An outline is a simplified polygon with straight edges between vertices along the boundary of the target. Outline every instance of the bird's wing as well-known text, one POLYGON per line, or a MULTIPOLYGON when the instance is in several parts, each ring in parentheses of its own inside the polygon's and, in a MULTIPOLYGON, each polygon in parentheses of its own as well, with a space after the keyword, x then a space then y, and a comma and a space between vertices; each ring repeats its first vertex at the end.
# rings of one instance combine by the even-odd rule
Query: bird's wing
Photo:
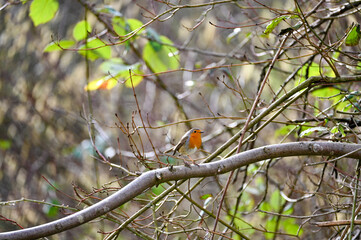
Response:
POLYGON ((168 153, 174 150, 174 147, 171 148, 166 150, 165 149, 164 153, 168 153))
POLYGON ((173 154, 174 156, 176 152, 179 151, 180 148, 186 143, 188 135, 187 137, 187 133, 186 135, 184 135, 177 145, 174 147, 174 151, 173 154))

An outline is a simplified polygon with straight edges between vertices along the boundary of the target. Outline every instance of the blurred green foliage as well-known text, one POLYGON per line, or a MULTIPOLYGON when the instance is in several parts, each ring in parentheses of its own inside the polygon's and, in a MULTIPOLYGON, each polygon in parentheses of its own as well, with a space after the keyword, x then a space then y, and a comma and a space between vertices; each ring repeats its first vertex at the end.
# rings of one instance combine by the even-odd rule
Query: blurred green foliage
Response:
MULTIPOLYGON (((27 227, 57 219, 98 201, 135 179, 116 165, 138 174, 156 168, 180 164, 181 160, 161 153, 176 143, 190 125, 205 131, 203 152, 196 156, 203 157, 215 150, 241 129, 263 79, 284 32, 291 41, 302 35, 303 17, 291 1, 265 1, 261 7, 254 3, 239 1, 218 2, 194 1, 177 8, 179 2, 139 1, 78 1, 34 0, 10 3, 0 9, 0 73, 0 196, 3 202, 24 197, 39 200, 37 204, 27 201, 2 207, 1 214, 27 227), (108 162, 101 160, 96 150, 103 154, 108 162), (42 198, 50 205, 41 205, 42 198), (149 127, 145 133, 143 124, 149 127)), ((345 199, 334 202, 320 194, 311 199, 288 203, 284 193, 296 198, 313 191, 323 167, 308 168, 309 157, 289 159, 275 159, 254 164, 237 172, 224 200, 221 216, 249 237, 270 239, 282 236, 323 239, 332 235, 327 231, 312 232, 312 227, 289 215, 308 215, 317 201, 319 209, 332 209, 345 199), (260 212, 256 210, 264 210, 275 214, 260 212)), ((360 87, 356 83, 318 85, 293 104, 283 109, 282 103, 279 108, 283 113, 245 144, 244 150, 277 142, 312 140, 352 141, 356 135, 351 125, 359 119, 341 116, 360 112, 360 87)), ((333 63, 341 75, 359 74, 358 57, 359 25, 354 26, 345 14, 326 31, 323 26, 312 29, 327 39, 323 41, 311 34, 284 48, 284 53, 273 67, 260 101, 256 106, 255 116, 271 105, 275 100, 312 76, 336 77, 336 73, 328 64, 333 63)), ((187 202, 180 192, 187 192, 195 181, 190 180, 135 220, 130 227, 156 237, 206 237, 215 220, 194 206, 200 206, 216 214, 226 181, 224 176, 208 177, 194 190, 186 194, 193 200, 187 202)), ((168 188, 169 184, 160 184, 113 212, 120 220, 107 216, 98 225, 90 224, 56 235, 53 239, 95 239, 104 237, 98 232, 110 232, 168 188)), ((328 174, 325 183, 319 187, 319 191, 331 193, 340 188, 333 177, 328 174)), ((323 10, 312 16, 311 24, 342 3, 326 3, 323 10)), ((353 172, 353 163, 347 159, 340 165, 344 172, 353 172)), ((7 220, 0 227, 1 232, 19 228, 7 220)), ((133 239, 137 234, 125 229, 120 238, 133 239)), ((314 3, 303 2, 302 11, 311 11, 314 3)), ((346 186, 342 196, 350 196, 350 189, 346 186)), ((228 234, 233 238, 240 238, 235 234, 228 234)), ((252 134, 256 127, 245 134, 252 134)))

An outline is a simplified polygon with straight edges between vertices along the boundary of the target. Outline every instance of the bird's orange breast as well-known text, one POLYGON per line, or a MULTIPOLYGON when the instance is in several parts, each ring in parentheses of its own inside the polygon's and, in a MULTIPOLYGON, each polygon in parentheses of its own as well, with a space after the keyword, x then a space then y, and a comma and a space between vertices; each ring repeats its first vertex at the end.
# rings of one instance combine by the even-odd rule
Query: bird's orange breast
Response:
POLYGON ((193 149, 194 148, 200 149, 198 148, 200 148, 202 144, 201 135, 200 133, 193 133, 190 135, 189 144, 189 148, 193 149))

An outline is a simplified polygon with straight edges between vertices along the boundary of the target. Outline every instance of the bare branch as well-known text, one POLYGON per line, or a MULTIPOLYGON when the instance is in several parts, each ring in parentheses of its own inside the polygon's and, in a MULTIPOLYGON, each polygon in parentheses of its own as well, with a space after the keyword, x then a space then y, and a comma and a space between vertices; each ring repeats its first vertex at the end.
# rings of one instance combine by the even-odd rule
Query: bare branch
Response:
MULTIPOLYGON (((326 142, 296 142, 294 143, 277 144, 262 147, 243 152, 228 158, 218 161, 191 167, 179 166, 173 167, 172 170, 167 168, 163 168, 146 172, 113 195, 85 209, 74 214, 55 221, 38 226, 26 229, 4 233, 0 233, 0 239, 34 239, 51 235, 76 227, 103 215, 122 205, 152 187, 161 183, 166 182, 192 178, 204 177, 227 173, 243 166, 271 158, 312 155, 315 156, 328 156, 337 157, 361 148, 361 146, 357 144, 326 142)), ((361 159, 361 152, 357 151, 348 157, 357 159, 361 159)))

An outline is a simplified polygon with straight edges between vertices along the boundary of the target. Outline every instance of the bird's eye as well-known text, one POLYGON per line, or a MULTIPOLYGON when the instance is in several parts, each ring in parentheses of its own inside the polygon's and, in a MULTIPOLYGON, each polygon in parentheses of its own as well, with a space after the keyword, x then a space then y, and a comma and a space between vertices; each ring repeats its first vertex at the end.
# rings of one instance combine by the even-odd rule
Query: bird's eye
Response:
POLYGON ((196 133, 197 131, 195 129, 193 133, 196 133))

